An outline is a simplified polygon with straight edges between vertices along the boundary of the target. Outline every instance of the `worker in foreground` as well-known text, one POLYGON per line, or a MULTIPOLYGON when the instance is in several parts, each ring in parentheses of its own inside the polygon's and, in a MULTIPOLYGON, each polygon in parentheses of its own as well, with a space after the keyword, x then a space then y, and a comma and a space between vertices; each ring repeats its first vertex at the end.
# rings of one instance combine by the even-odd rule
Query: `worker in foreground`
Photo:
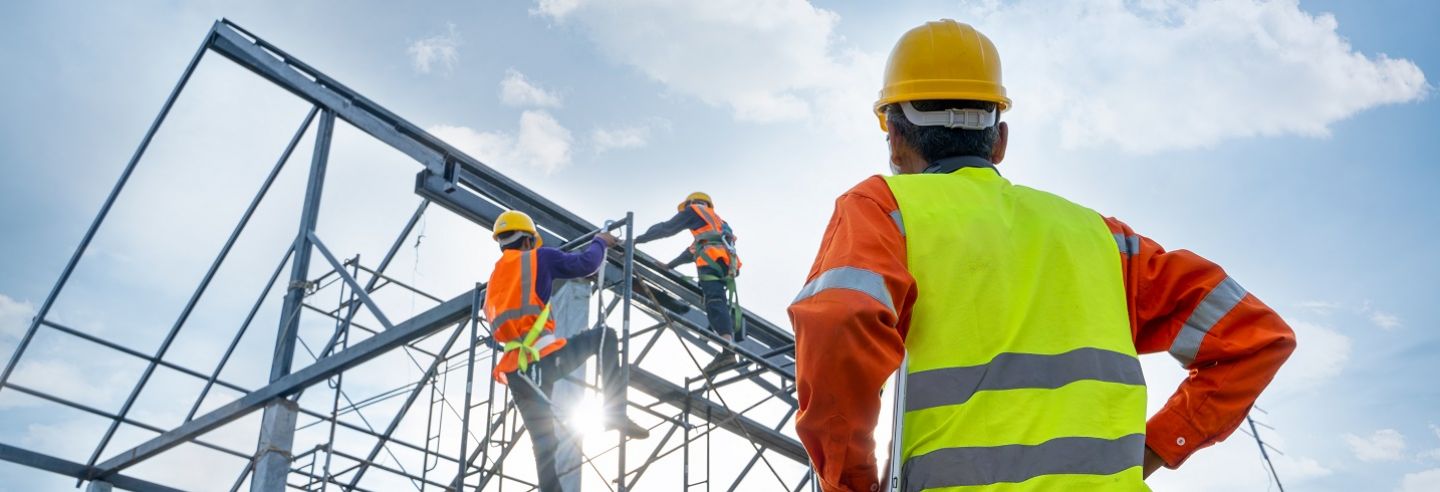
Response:
POLYGON ((494 368, 493 378, 509 386, 533 444, 540 489, 546 491, 560 490, 559 477, 568 470, 556 470, 556 413, 549 401, 555 380, 572 372, 598 351, 607 429, 618 430, 630 439, 643 439, 649 436, 648 430, 625 416, 615 330, 607 327, 587 329, 568 339, 554 336, 554 322, 549 315, 553 280, 587 277, 596 272, 603 264, 606 249, 616 244, 618 239, 607 233, 600 233, 581 251, 572 253, 541 246, 542 240, 532 219, 521 211, 506 211, 498 217, 492 230, 502 252, 487 285, 484 310, 496 343, 503 347, 503 355, 494 368))
POLYGON ((672 269, 691 261, 695 263, 710 330, 724 339, 728 346, 701 370, 707 374, 736 363, 736 355, 728 345, 744 338, 744 324, 737 301, 735 278, 739 273, 741 264, 735 249, 736 238, 729 224, 717 214, 711 197, 702 191, 689 194, 678 206, 676 214, 666 221, 652 226, 644 233, 634 238, 633 243, 639 244, 672 236, 686 230, 691 232, 694 240, 690 247, 665 266, 672 269))
POLYGON ((992 41, 968 25, 942 19, 913 29, 903 35, 890 55, 875 113, 887 134, 893 177, 871 177, 840 196, 807 282, 789 309, 797 340, 798 432, 825 491, 878 491, 873 434, 884 380, 905 361, 901 425, 888 490, 1106 490, 1148 490, 1142 480, 1159 467, 1177 468, 1192 454, 1229 436, 1296 346, 1295 336, 1285 321, 1216 265, 1186 250, 1169 251, 1120 222, 1051 194, 1009 183, 995 168, 1005 157, 1009 128, 997 117, 1012 104, 1002 87, 1000 61, 992 41), (1146 423, 1146 389, 1137 354, 1167 351, 1191 372, 1167 403, 1146 423))

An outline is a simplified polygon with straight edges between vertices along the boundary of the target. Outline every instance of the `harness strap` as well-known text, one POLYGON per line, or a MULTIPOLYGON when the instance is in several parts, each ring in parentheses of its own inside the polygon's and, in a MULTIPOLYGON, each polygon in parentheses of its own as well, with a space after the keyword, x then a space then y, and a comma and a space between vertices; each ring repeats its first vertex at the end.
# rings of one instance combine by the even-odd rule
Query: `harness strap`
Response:
POLYGON ((504 349, 505 353, 516 350, 520 351, 518 362, 520 371, 526 371, 530 361, 538 361, 541 357, 539 351, 534 345, 543 332, 550 315, 550 307, 547 303, 522 341, 513 340, 505 344, 504 349))

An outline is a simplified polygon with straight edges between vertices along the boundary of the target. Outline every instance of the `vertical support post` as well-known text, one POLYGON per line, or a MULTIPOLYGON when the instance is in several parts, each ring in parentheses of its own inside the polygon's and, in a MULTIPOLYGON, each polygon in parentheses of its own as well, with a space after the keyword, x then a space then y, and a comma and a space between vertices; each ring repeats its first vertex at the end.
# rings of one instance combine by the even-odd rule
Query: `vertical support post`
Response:
POLYGON ((102 481, 90 481, 86 489, 86 492, 113 492, 113 485, 108 482, 102 481))
MULTIPOLYGON (((634 278, 634 246, 633 242, 634 220, 634 212, 627 212, 625 222, 625 245, 622 287, 622 332, 620 336, 621 400, 628 402, 629 373, 630 369, 630 325, 634 278)), ((622 492, 627 491, 626 480, 626 438, 622 431, 618 448, 618 466, 617 491, 622 492)), ((628 409, 622 405, 622 409, 628 409)))
MULTIPOLYGON (((586 392, 584 385, 578 381, 585 381, 587 372, 585 364, 581 364, 569 374, 555 374, 550 400, 558 421, 555 426, 556 442, 554 469, 557 473, 561 492, 577 492, 581 490, 584 459, 582 445, 584 437, 569 424, 586 392)), ((570 279, 554 282, 560 285, 553 289, 550 301, 556 336, 573 337, 588 327, 588 301, 591 289, 590 281, 580 279, 570 279)))
POLYGON ((298 403, 280 397, 266 408, 262 419, 261 430, 255 467, 257 471, 252 478, 251 487, 252 492, 262 491, 269 492, 285 490, 292 455, 293 437, 298 415, 298 403), (272 412, 272 407, 280 409, 272 412))
MULTIPOLYGON (((335 121, 334 112, 326 110, 321 113, 320 125, 316 134, 314 152, 298 231, 294 244, 290 281, 283 305, 270 376, 272 382, 290 373, 293 360, 300 319, 299 312, 307 289, 309 266, 312 252, 311 237, 316 227, 335 121)), ((285 490, 289 467, 298 407, 288 399, 279 398, 267 404, 264 410, 251 487, 251 492, 276 492, 285 490)))
MULTIPOLYGON (((457 490, 463 489, 464 480, 468 471, 467 463, 470 428, 470 417, 472 412, 473 386, 475 369, 476 347, 479 342, 478 330, 480 313, 480 307, 483 301, 481 297, 483 290, 481 284, 477 283, 472 300, 470 323, 470 333, 468 341, 468 356, 465 387, 465 392, 461 431, 461 440, 458 458, 459 467, 453 484, 457 490)), ((480 467, 484 469, 484 462, 480 467)))

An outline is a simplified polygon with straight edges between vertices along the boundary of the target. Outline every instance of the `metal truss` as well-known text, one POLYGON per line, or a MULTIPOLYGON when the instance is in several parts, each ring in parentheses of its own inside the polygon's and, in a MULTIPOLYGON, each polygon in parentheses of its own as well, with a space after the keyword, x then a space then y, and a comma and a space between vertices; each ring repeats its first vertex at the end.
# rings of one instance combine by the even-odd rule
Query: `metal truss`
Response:
MULTIPOLYGON (((526 438, 504 386, 475 384, 495 363, 488 327, 478 316, 485 285, 445 296, 434 296, 385 274, 392 261, 432 204, 488 228, 503 209, 519 209, 538 220, 547 244, 582 245, 601 230, 633 234, 633 214, 599 227, 564 209, 231 22, 222 19, 213 25, 136 149, 0 375, 0 391, 13 391, 108 420, 106 432, 86 438, 94 450, 83 464, 8 444, 0 444, 1 459, 89 482, 91 490, 168 491, 163 478, 130 473, 132 468, 183 445, 201 446, 235 458, 235 469, 214 471, 214 475, 234 475, 214 489, 235 491, 248 483, 251 490, 377 490, 375 476, 401 477, 418 490, 535 490, 531 457, 512 453, 526 438), (57 322, 49 313, 179 95, 206 54, 214 52, 313 105, 157 348, 145 353, 57 322), (313 130, 314 141, 299 229, 214 367, 195 369, 167 360, 167 352, 305 134, 313 130), (413 190, 421 199, 380 263, 338 257, 315 232, 337 117, 420 164, 413 190), (95 408, 10 379, 41 329, 82 340, 123 356, 141 360, 146 367, 119 409, 95 408), (269 382, 255 389, 219 377, 266 302, 284 291, 269 382), (144 422, 130 411, 159 368, 204 382, 181 425, 164 427, 144 422), (403 353, 422 375, 418 380, 375 394, 355 398, 345 389, 346 372, 387 353, 403 353), (205 434, 257 412, 262 414, 256 449, 236 450, 205 439, 205 434), (383 289, 400 289, 433 304, 409 319, 391 320, 374 295, 383 289), (302 315, 329 320, 335 326, 326 343, 313 347, 297 334, 302 315), (114 449, 112 440, 120 429, 148 431, 153 437, 127 449, 114 449), (355 450, 337 444, 337 432, 367 437, 374 444, 355 450), (302 406, 301 395, 309 390, 329 396, 327 409, 302 406), (241 395, 202 413, 202 403, 220 398, 216 386, 241 395), (424 441, 401 437, 396 429, 424 422, 424 441), (325 439, 296 443, 297 430, 325 428, 325 439), (339 292, 337 305, 325 305, 320 294, 339 292), (363 312, 379 326, 367 326, 355 320, 363 312), (321 274, 312 278, 312 260, 319 260, 321 274), (377 411, 398 401, 398 409, 388 413, 377 411), (463 395, 450 388, 463 379, 463 395), (278 282, 288 268, 288 283, 278 282)), ((594 322, 604 325, 618 321, 629 414, 664 435, 644 441, 618 440, 612 447, 585 455, 580 467, 601 477, 609 490, 745 489, 798 490, 815 487, 805 452, 789 428, 796 409, 792 334, 749 311, 743 313, 750 337, 736 348, 740 361, 710 376, 699 373, 700 364, 726 343, 708 330, 698 285, 645 254, 630 249, 609 253, 598 290, 611 298, 594 322), (724 439, 744 452, 724 462, 746 464, 732 471, 710 455, 724 439), (656 464, 672 471, 670 478, 655 478, 656 464), (613 470, 602 470, 599 461, 614 462, 613 470)))

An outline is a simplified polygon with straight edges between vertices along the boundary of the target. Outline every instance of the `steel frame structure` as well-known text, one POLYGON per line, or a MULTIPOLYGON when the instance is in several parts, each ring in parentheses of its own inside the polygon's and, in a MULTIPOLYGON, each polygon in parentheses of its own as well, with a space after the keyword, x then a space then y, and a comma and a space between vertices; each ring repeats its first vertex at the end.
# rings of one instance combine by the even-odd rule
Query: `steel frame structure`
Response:
MULTIPOLYGON (((222 19, 213 24, 159 111, 0 374, 0 391, 13 391, 109 420, 86 462, 78 463, 17 446, 0 443, 0 459, 75 478, 95 490, 169 491, 177 488, 127 474, 128 469, 185 443, 201 446, 244 461, 229 490, 238 490, 248 481, 251 490, 367 490, 365 477, 381 472, 402 477, 421 490, 535 489, 533 481, 506 470, 506 461, 524 434, 505 389, 490 382, 487 395, 474 395, 475 375, 491 364, 489 330, 479 315, 484 284, 445 300, 386 275, 385 271, 432 203, 488 229, 502 209, 519 209, 537 219, 547 244, 581 245, 603 229, 633 235, 633 213, 599 228, 458 150, 232 22, 222 19), (178 98, 206 54, 214 52, 313 105, 155 351, 143 352, 56 322, 49 313, 178 98), (313 126, 315 135, 299 229, 222 356, 209 370, 197 370, 166 360, 168 350, 304 136, 313 126), (413 189, 421 200, 379 264, 367 266, 356 257, 338 258, 315 232, 337 118, 421 164, 413 189), (118 410, 91 407, 12 380, 12 376, 41 328, 58 332, 143 361, 147 366, 118 410), (219 377, 289 264, 268 385, 250 389, 219 377), (149 424, 131 415, 132 406, 159 367, 205 382, 181 425, 167 428, 149 424), (356 402, 344 391, 345 372, 379 356, 403 351, 424 375, 414 382, 356 402), (203 439, 201 435, 258 411, 263 415, 256 450, 234 450, 203 439), (435 303, 407 320, 391 321, 372 296, 384 287, 403 289, 435 303), (302 314, 330 319, 336 326, 326 343, 314 351, 297 333, 302 314), (381 430, 374 427, 362 412, 379 402, 404 396, 403 402, 381 430), (120 428, 149 430, 155 436, 127 450, 109 449, 120 428), (337 429, 376 439, 368 451, 358 452, 336 448, 337 429), (327 425, 330 439, 296 451, 296 429, 327 425), (426 442, 417 444, 394 435, 406 418, 425 420, 426 442), (299 403, 302 392, 333 390, 330 409, 307 408, 299 403), (199 410, 217 385, 242 395, 205 413, 199 410), (439 380, 462 370, 466 379, 463 399, 446 395, 439 380), (334 287, 342 300, 333 308, 316 304, 317 292, 334 287), (458 433, 445 433, 446 410, 463 422, 458 433), (458 434, 459 453, 441 453, 441 444, 458 434), (394 451, 423 456, 411 470, 394 451), (368 327, 354 320, 363 309, 381 326, 368 327), (293 359, 301 348, 315 360, 299 368, 293 359), (412 411, 428 389, 430 412, 412 411), (317 252, 324 274, 310 278, 317 252), (362 425, 341 417, 358 414, 362 425), (425 347, 443 339, 438 351, 425 347)), ((753 454, 727 486, 734 491, 761 464, 775 477, 773 487, 796 491, 816 486, 803 448, 788 430, 796 409, 792 334, 749 311, 743 313, 750 337, 735 348, 741 361, 714 374, 678 379, 667 371, 653 370, 656 342, 673 337, 698 372, 703 356, 718 353, 726 342, 706 329, 701 292, 693 282, 646 255, 629 248, 608 257, 597 290, 612 294, 597 323, 605 324, 619 309, 622 364, 630 413, 657 422, 651 429, 667 429, 658 442, 634 443, 621 439, 606 451, 585 457, 583 465, 623 491, 640 484, 653 464, 681 452, 684 489, 724 484, 711 476, 710 437, 719 430, 748 443, 753 454), (727 404, 722 393, 738 388, 765 396, 738 409, 727 404), (704 481, 691 481, 697 447, 704 438, 704 481), (613 474, 602 473, 593 460, 612 453, 618 467, 613 474), (643 329, 631 330, 632 314, 653 320, 643 329)))

